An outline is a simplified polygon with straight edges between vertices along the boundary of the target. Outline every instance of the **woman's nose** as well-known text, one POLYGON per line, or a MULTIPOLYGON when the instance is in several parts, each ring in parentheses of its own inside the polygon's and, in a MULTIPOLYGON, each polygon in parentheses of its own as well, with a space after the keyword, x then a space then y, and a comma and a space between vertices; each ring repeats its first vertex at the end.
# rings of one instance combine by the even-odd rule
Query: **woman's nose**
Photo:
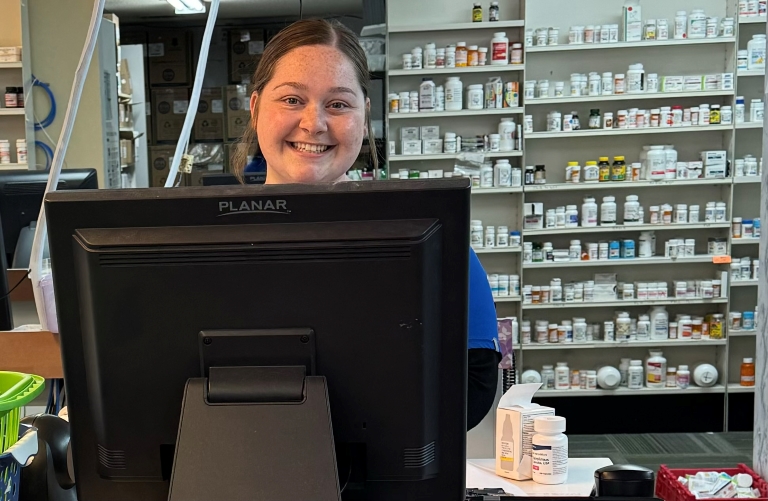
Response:
POLYGON ((319 105, 315 106, 312 105, 305 107, 301 118, 300 127, 310 135, 313 136, 326 132, 327 128, 326 119, 324 109, 319 105))

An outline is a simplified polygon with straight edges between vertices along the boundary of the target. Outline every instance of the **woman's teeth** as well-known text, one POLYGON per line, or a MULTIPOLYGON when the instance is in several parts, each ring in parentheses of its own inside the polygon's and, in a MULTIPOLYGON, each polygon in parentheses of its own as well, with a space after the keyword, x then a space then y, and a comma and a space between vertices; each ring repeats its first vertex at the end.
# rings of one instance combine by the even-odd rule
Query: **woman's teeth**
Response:
POLYGON ((316 145, 304 143, 299 143, 293 142, 295 143, 291 143, 294 148, 299 151, 305 152, 316 153, 320 153, 325 151, 330 147, 327 145, 316 145))

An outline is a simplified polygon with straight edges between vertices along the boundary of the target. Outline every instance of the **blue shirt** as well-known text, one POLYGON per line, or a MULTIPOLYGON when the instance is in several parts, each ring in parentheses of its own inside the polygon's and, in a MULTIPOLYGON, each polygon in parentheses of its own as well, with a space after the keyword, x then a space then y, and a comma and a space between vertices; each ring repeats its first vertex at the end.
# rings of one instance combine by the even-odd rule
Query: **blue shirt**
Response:
POLYGON ((474 250, 470 249, 469 280, 468 349, 479 348, 484 348, 498 351, 498 334, 496 310, 487 276, 474 250))
MULTIPOLYGON (((497 316, 490 286, 487 279, 487 275, 474 250, 470 249, 469 280, 468 339, 468 349, 483 348, 499 351, 498 343, 497 316)), ((262 156, 257 156, 243 169, 246 173, 266 171, 266 163, 262 156)))

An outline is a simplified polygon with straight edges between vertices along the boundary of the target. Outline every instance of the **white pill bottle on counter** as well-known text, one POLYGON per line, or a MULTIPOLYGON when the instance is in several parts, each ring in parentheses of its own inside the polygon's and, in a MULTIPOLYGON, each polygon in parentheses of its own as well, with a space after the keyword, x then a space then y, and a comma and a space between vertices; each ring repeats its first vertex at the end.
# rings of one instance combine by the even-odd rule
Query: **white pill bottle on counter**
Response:
POLYGON ((565 418, 557 416, 539 416, 534 419, 534 434, 532 438, 532 480, 537 483, 551 485, 562 484, 567 481, 568 473, 568 440, 564 433, 566 426, 565 418))

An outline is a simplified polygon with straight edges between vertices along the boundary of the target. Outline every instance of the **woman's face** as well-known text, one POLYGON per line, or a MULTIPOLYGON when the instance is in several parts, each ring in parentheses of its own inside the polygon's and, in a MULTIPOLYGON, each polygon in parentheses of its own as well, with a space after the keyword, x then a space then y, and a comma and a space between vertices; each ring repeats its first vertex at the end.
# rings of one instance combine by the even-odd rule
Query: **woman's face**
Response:
POLYGON ((353 164, 359 153, 367 130, 365 117, 368 102, 357 80, 353 65, 345 55, 334 47, 315 45, 295 48, 281 58, 271 79, 260 94, 254 93, 251 98, 251 112, 255 119, 259 147, 267 162, 267 184, 298 183, 330 183, 343 180, 346 172, 353 164))

